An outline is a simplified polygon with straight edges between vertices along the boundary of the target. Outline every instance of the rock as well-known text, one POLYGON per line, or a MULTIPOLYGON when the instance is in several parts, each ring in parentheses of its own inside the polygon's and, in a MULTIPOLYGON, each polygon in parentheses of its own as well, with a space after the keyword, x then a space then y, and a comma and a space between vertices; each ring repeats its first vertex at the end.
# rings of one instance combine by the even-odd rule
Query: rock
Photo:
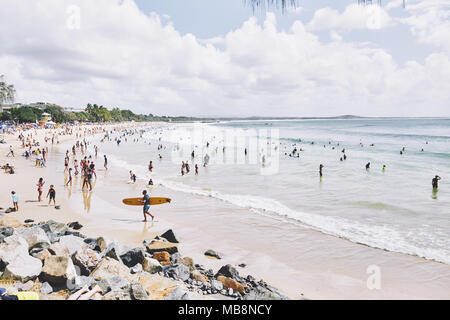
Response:
POLYGON ((86 242, 87 247, 100 253, 101 251, 101 250, 98 244, 98 240, 94 238, 85 238, 84 241, 85 244, 86 242))
POLYGON ((217 278, 218 276, 222 276, 227 277, 239 282, 244 282, 244 280, 240 277, 239 273, 236 268, 235 268, 231 265, 230 264, 223 266, 217 273, 215 276, 217 278))
POLYGON ((178 300, 176 301, 185 300, 191 300, 191 298, 189 292, 184 288, 180 286, 179 286, 173 290, 164 300, 178 300))
POLYGON ((31 219, 27 219, 23 221, 25 222, 23 223, 32 223, 35 221, 31 219))
POLYGON ((27 281, 29 282, 24 283, 18 282, 14 283, 14 287, 20 291, 31 291, 35 284, 32 280, 27 281))
POLYGON ((159 236, 161 237, 168 240, 169 242, 174 243, 179 243, 174 234, 172 230, 171 229, 167 231, 161 235, 159 236))
POLYGON ((64 244, 59 242, 56 242, 52 244, 48 248, 48 252, 49 250, 50 254, 58 256, 68 256, 70 255, 70 251, 69 250, 64 244))
POLYGON ((22 282, 26 282, 30 280, 34 280, 38 277, 41 272, 42 268, 42 261, 36 258, 32 257, 28 255, 19 255, 7 265, 1 279, 8 280, 17 280, 22 282))
POLYGON ((171 263, 175 264, 178 259, 182 258, 181 254, 178 252, 175 253, 171 255, 170 254, 170 259, 171 263))
POLYGON ((53 285, 63 285, 67 283, 67 281, 77 276, 76 271, 71 259, 67 256, 51 256, 44 260, 44 266, 41 273, 40 277, 41 281, 46 281, 53 285))
POLYGON ((146 292, 140 283, 132 283, 131 286, 131 298, 134 300, 148 300, 148 296, 146 292))
POLYGON ((248 266, 244 263, 237 265, 242 268, 246 268, 244 267, 248 266))
POLYGON ((197 281, 199 281, 203 283, 207 283, 208 282, 208 278, 204 275, 198 270, 195 270, 191 272, 191 278, 197 281))
POLYGON ((153 254, 157 252, 161 252, 165 251, 171 254, 178 252, 178 248, 176 244, 160 241, 154 241, 152 242, 146 246, 146 249, 148 253, 153 254))
POLYGON ((40 260, 43 261, 52 254, 46 249, 42 250, 38 250, 32 249, 30 252, 30 254, 31 256, 40 260))
POLYGON ((162 271, 162 267, 159 261, 155 259, 149 258, 145 257, 147 258, 144 258, 142 265, 143 270, 150 273, 150 274, 154 274, 159 272, 162 271))
POLYGON ((87 276, 93 271, 100 261, 101 259, 99 255, 95 251, 88 248, 83 248, 72 255, 72 260, 75 266, 79 266, 81 274, 87 276))
POLYGON ((160 264, 164 266, 171 265, 171 263, 170 256, 168 252, 157 252, 153 254, 153 258, 158 261, 160 262, 160 264))
POLYGON ((106 237, 100 237, 97 239, 97 243, 99 247, 102 252, 111 244, 115 242, 114 241, 106 237))
POLYGON ((112 291, 103 296, 102 300, 108 300, 121 301, 132 300, 130 287, 127 287, 127 288, 119 290, 112 291))
POLYGON ((189 268, 182 264, 176 264, 176 265, 164 267, 163 270, 165 276, 176 279, 176 280, 180 280, 184 282, 190 278, 190 273, 189 268))
POLYGON ((176 263, 183 264, 189 268, 190 272, 193 272, 195 269, 193 259, 189 257, 183 257, 185 258, 180 258, 176 260, 176 263))
POLYGON ((139 264, 143 262, 144 258, 144 250, 141 248, 135 248, 128 251, 124 254, 120 256, 121 259, 124 264, 129 267, 133 267, 137 264, 139 264))
POLYGON ((243 297, 244 300, 290 300, 290 298, 283 294, 281 292, 274 288, 266 284, 264 285, 259 285, 256 287, 251 289, 250 292, 243 297))
POLYGON ((211 280, 211 285, 212 289, 218 291, 222 291, 223 289, 223 284, 219 281, 215 280, 211 280))
POLYGON ((215 251, 210 249, 211 250, 207 250, 204 254, 206 256, 213 257, 217 259, 222 259, 223 255, 215 251))
POLYGON ((135 274, 139 273, 143 271, 143 267, 142 264, 138 263, 140 264, 136 264, 135 266, 130 268, 130 270, 131 274, 135 274))
POLYGON ((30 228, 22 228, 16 229, 16 232, 27 241, 29 249, 30 249, 38 245, 42 248, 47 247, 50 245, 50 241, 47 236, 45 232, 39 227, 32 227, 30 228))
POLYGON ((179 284, 179 283, 175 281, 156 274, 152 275, 147 273, 142 273, 139 277, 138 281, 146 291, 149 296, 149 300, 162 300, 170 294, 179 284))
POLYGON ((44 282, 46 283, 43 283, 41 287, 40 292, 44 294, 49 294, 53 292, 53 288, 51 286, 48 282, 44 282))
POLYGON ((23 226, 21 222, 16 219, 9 217, 0 217, 0 228, 19 228, 23 226))
POLYGON ((102 289, 105 292, 113 291, 117 291, 125 289, 130 289, 130 284, 128 280, 119 276, 113 276, 113 277, 106 279, 101 280, 98 284, 102 289))
POLYGON ((84 225, 82 225, 78 222, 73 222, 69 224, 69 228, 71 228, 75 230, 79 230, 84 227, 82 226, 84 225))
POLYGON ((121 262, 120 256, 118 252, 119 250, 115 242, 108 245, 108 246, 103 252, 102 250, 101 256, 106 257, 108 257, 118 261, 121 262))
POLYGON ((67 231, 63 234, 67 236, 68 235, 70 235, 84 239, 85 238, 87 238, 79 232, 69 231, 67 231))
POLYGON ((90 276, 94 278, 95 280, 99 281, 104 279, 108 279, 115 276, 119 276, 130 281, 132 280, 131 274, 128 268, 124 265, 116 260, 109 257, 104 257, 97 266, 92 272, 90 276))
POLYGON ((59 223, 52 220, 50 220, 45 223, 38 225, 47 233, 53 233, 61 235, 64 235, 68 228, 64 223, 59 223))
POLYGON ((83 247, 84 243, 83 239, 72 235, 67 235, 69 236, 64 236, 60 237, 59 242, 62 245, 68 248, 69 252, 69 255, 72 255, 83 247))
POLYGON ((0 243, 4 241, 4 239, 14 234, 14 229, 9 227, 6 228, 0 228, 0 243))
POLYGON ((0 271, 3 271, 8 264, 13 262, 17 257, 25 258, 29 256, 28 249, 28 244, 25 239, 15 233, 14 235, 8 237, 4 239, 4 242, 0 244, 0 271))
POLYGON ((234 293, 235 292, 245 293, 246 286, 238 282, 233 279, 227 277, 221 276, 220 276, 216 279, 221 282, 225 290, 233 289, 234 293))
POLYGON ((95 281, 92 277, 84 276, 77 276, 69 280, 67 284, 67 287, 71 293, 73 293, 81 289, 85 286, 92 286, 95 282, 95 281))

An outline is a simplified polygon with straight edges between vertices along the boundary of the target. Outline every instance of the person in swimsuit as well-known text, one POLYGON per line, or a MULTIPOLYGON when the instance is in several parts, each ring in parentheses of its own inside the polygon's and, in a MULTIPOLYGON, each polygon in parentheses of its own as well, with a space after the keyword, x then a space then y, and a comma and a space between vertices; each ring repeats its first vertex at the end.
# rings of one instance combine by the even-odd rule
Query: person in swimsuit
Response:
POLYGON ((40 178, 37 185, 38 187, 38 202, 41 202, 42 200, 41 198, 43 190, 42 192, 43 185, 45 184, 45 183, 43 179, 44 178, 40 178))
POLYGON ((432 186, 434 190, 437 190, 438 188, 438 181, 441 180, 441 176, 440 178, 437 174, 432 180, 432 186))
POLYGON ((56 205, 56 200, 55 202, 56 196, 56 190, 55 190, 53 185, 51 185, 49 190, 47 196, 49 199, 49 205, 50 205, 52 200, 53 200, 55 207, 56 205))
POLYGON ((66 185, 66 186, 70 186, 68 185, 72 186, 72 168, 69 168, 69 176, 68 181, 66 185))
POLYGON ((104 155, 104 166, 105 170, 109 169, 107 168, 108 162, 106 155, 104 155))
POLYGON ((151 216, 152 217, 152 221, 154 220, 154 216, 149 213, 150 207, 150 198, 146 190, 144 190, 143 193, 143 200, 144 204, 143 208, 144 220, 143 222, 147 222, 147 215, 151 216))

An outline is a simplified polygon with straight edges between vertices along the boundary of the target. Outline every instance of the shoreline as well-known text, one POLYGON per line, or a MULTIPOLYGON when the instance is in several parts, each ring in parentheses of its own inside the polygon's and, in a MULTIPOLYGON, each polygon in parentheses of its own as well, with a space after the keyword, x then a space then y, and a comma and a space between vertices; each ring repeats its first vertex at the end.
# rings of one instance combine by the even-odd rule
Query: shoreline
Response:
MULTIPOLYGON (((445 289, 445 283, 439 285, 436 280, 431 284, 423 281, 437 272, 445 279, 445 274, 450 274, 448 265, 444 265, 413 256, 367 247, 294 224, 287 226, 285 230, 292 230, 293 237, 286 234, 286 243, 299 243, 300 247, 293 252, 286 249, 272 248, 263 235, 265 231, 273 227, 273 218, 260 216, 252 217, 242 208, 237 208, 230 204, 217 204, 214 199, 196 196, 194 205, 178 207, 178 203, 186 203, 187 195, 180 192, 162 188, 164 194, 168 194, 176 200, 173 206, 161 206, 155 209, 159 220, 155 227, 142 227, 141 213, 138 209, 131 215, 131 211, 121 207, 124 212, 120 213, 108 200, 121 195, 116 193, 104 195, 100 185, 93 195, 91 213, 85 214, 80 192, 73 192, 70 201, 66 196, 57 198, 63 209, 59 210, 37 207, 31 203, 24 203, 24 199, 33 199, 36 195, 34 186, 41 170, 32 168, 31 163, 20 157, 17 175, 22 175, 21 169, 31 184, 22 192, 18 186, 21 209, 17 216, 24 219, 30 218, 39 221, 53 219, 64 223, 78 221, 85 226, 82 232, 88 236, 113 234, 122 242, 133 245, 145 238, 171 228, 183 239, 181 246, 183 252, 195 260, 217 268, 218 264, 230 263, 235 265, 244 262, 248 264, 246 268, 238 270, 243 273, 248 272, 264 279, 294 299, 308 298, 317 299, 394 299, 409 298, 444 299, 449 297, 445 289), (256 230, 248 230, 254 239, 246 239, 244 235, 233 235, 233 239, 226 239, 232 230, 221 224, 231 212, 249 219, 258 220, 260 227, 256 230), (366 286, 367 268, 370 264, 381 265, 383 280, 381 292, 368 290, 366 286), (329 244, 341 250, 334 255, 326 258, 313 255, 310 251, 321 250, 329 244), (208 249, 213 249, 225 254, 223 262, 212 261, 201 254, 208 249), (107 225, 101 222, 108 216, 108 210, 115 210, 116 216, 132 221, 112 221, 110 217, 107 225), (210 206, 211 210, 217 210, 214 217, 203 216, 199 208, 210 206), (408 283, 408 278, 416 277, 413 284, 408 283), (203 243, 209 243, 212 248, 203 248, 203 243), (40 219, 34 219, 33 215, 38 215, 40 219), (416 291, 423 286, 423 292, 416 291), (77 202, 73 195, 80 197, 77 202), (407 270, 409 274, 403 274, 403 270, 407 270), (189 212, 189 219, 184 216, 189 212)), ((50 178, 62 181, 62 170, 63 150, 55 150, 51 154, 57 171, 47 173, 50 178)), ((127 172, 125 168, 123 174, 113 170, 118 176, 101 179, 100 184, 111 184, 120 183, 127 172)), ((119 186, 129 194, 142 191, 142 185, 119 186)), ((11 202, 9 191, 0 195, 0 204, 11 202)), ((7 185, 15 186, 8 175, 7 185)), ((8 149, 8 144, 0 147, 1 152, 8 149)), ((2 165, 5 161, 2 153, 0 160, 2 165)), ((55 149, 61 149, 63 143, 55 149)))

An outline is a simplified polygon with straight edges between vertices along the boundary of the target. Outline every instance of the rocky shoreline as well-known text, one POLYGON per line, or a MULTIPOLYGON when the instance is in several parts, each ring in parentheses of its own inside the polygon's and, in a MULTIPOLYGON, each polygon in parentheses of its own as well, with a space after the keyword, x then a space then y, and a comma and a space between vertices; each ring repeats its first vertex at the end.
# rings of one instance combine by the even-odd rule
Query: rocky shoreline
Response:
MULTIPOLYGON (((134 248, 127 247, 116 241, 105 237, 88 238, 80 232, 83 226, 77 222, 65 224, 53 220, 37 223, 32 220, 19 221, 8 217, 0 217, 0 287, 5 288, 8 294, 15 294, 22 291, 37 293, 41 300, 87 300, 253 300, 285 300, 290 299, 262 280, 258 281, 250 275, 245 277, 240 275, 236 267, 228 264, 221 267, 217 272, 195 263, 190 257, 183 257, 178 248, 179 243, 173 231, 169 230, 153 239, 144 240, 142 246, 134 248)), ((205 255, 215 259, 222 259, 221 254, 209 249, 205 255)))

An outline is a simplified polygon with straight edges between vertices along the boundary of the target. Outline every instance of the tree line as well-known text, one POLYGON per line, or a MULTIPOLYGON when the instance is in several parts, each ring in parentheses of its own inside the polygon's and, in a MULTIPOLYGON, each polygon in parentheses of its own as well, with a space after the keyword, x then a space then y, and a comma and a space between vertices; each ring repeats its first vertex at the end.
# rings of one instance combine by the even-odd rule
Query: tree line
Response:
POLYGON ((130 110, 122 110, 118 108, 114 108, 110 110, 103 106, 99 106, 96 104, 88 104, 84 111, 76 112, 64 110, 62 107, 55 104, 46 104, 44 108, 38 108, 26 105, 5 110, 0 115, 0 120, 5 121, 14 121, 20 123, 33 123, 40 120, 43 113, 47 113, 51 115, 51 119, 57 123, 86 122, 113 122, 134 121, 138 122, 157 121, 189 121, 196 120, 198 119, 187 117, 179 117, 157 116, 150 114, 146 115, 142 114, 136 114, 130 110))

